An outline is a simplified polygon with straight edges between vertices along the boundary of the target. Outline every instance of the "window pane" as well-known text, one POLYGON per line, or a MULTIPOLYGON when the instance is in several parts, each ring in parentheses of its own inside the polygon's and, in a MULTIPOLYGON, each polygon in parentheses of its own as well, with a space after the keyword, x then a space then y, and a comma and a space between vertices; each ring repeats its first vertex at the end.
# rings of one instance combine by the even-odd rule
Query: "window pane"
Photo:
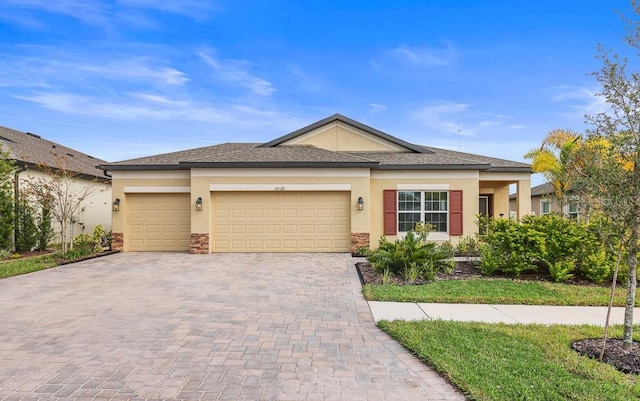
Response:
POLYGON ((448 192, 425 192, 425 211, 447 211, 447 200, 448 192))
POLYGON ((434 232, 447 232, 447 213, 425 213, 425 220, 424 218, 425 223, 432 224, 434 232))
POLYGON ((546 201, 543 201, 542 204, 542 214, 549 214, 550 212, 550 206, 551 206, 550 202, 546 201))
POLYGON ((420 211, 421 192, 398 192, 398 211, 420 211))
POLYGON ((420 220, 420 213, 398 213, 398 232, 406 232, 412 230, 415 226, 420 220))

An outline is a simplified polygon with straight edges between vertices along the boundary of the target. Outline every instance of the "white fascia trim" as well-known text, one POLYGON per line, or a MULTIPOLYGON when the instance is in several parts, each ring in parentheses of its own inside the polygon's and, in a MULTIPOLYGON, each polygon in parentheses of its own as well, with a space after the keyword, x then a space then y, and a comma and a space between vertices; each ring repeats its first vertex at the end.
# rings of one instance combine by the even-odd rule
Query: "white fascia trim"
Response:
POLYGON ((112 171, 112 178, 121 179, 165 179, 180 178, 184 178, 188 179, 190 176, 189 171, 181 170, 177 171, 167 170, 161 171, 112 171))
POLYGON ((448 184, 397 184, 397 190, 450 190, 450 185, 448 184))
POLYGON ((262 192, 267 191, 351 191, 351 184, 210 184, 210 191, 258 191, 262 192))
POLYGON ((297 169, 285 168, 274 169, 240 168, 221 168, 217 169, 205 168, 195 168, 191 170, 191 177, 313 177, 370 177, 370 170, 367 168, 328 168, 324 169, 312 168, 301 168, 297 169))
POLYGON ((188 186, 124 186, 124 193, 191 193, 191 188, 188 186))

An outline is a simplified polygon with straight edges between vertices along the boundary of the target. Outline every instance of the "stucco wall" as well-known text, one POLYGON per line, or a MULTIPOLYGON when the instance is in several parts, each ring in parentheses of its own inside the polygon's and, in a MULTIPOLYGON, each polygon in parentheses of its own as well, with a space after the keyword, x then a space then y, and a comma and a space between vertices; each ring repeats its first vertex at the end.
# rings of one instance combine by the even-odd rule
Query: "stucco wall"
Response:
MULTIPOLYGON (((112 226, 111 219, 111 206, 112 198, 110 185, 104 183, 88 181, 83 179, 77 179, 72 181, 71 187, 73 191, 80 191, 83 186, 90 185, 96 187, 91 195, 82 203, 81 209, 75 218, 76 222, 70 226, 69 233, 71 237, 83 233, 93 234, 94 228, 98 225, 102 225, 106 231, 110 231, 112 226)), ((20 188, 25 188, 26 182, 49 177, 45 173, 35 170, 27 170, 19 174, 19 182, 20 188)), ((60 242, 60 224, 54 220, 53 228, 56 233, 53 242, 60 242)))

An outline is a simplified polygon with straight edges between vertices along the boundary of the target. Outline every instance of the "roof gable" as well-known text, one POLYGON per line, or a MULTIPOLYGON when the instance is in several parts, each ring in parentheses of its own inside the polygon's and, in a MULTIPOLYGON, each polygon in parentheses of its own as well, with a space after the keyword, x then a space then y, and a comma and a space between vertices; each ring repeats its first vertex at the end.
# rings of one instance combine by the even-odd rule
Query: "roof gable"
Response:
POLYGON ((337 152, 389 152, 424 153, 429 152, 416 145, 406 142, 380 131, 338 114, 334 115, 286 135, 259 146, 265 148, 287 145, 311 145, 319 148, 337 152))

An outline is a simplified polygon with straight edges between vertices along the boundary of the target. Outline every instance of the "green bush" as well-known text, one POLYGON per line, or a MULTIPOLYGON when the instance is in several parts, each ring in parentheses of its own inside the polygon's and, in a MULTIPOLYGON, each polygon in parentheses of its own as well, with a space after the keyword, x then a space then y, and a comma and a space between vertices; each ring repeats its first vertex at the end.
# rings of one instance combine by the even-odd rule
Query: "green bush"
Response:
POLYGON ((97 253, 102 252, 103 250, 102 244, 105 237, 105 231, 103 226, 101 225, 97 225, 94 229, 93 235, 94 247, 93 251, 97 253))
POLYGON ((458 255, 467 257, 478 256, 480 255, 480 246, 479 242, 476 237, 472 236, 466 236, 457 243, 455 247, 455 251, 458 255))
POLYGON ((575 260, 571 259, 567 259, 563 260, 559 260, 549 265, 549 271, 553 282, 565 282, 569 280, 574 277, 574 272, 576 268, 575 260))
POLYGON ((482 238, 484 243, 481 249, 482 262, 480 268, 484 275, 503 274, 517 276, 526 271, 534 271, 545 274, 547 269, 554 281, 566 281, 577 275, 592 281, 599 283, 611 276, 613 256, 607 252, 617 240, 605 219, 595 219, 589 224, 553 215, 539 217, 526 215, 520 222, 503 219, 489 219, 487 235, 482 238))
POLYGON ((584 277, 595 283, 601 283, 612 276, 614 266, 608 255, 604 250, 600 250, 600 251, 587 256, 585 260, 582 263, 581 272, 584 277))
POLYGON ((38 250, 42 251, 46 250, 50 242, 54 235, 54 231, 52 226, 51 217, 51 213, 49 209, 43 209, 37 219, 37 228, 38 232, 37 237, 37 246, 38 250))
POLYGON ((494 271, 517 277, 524 272, 529 271, 535 271, 537 267, 536 263, 544 259, 546 255, 545 239, 544 234, 536 229, 536 227, 523 221, 522 223, 506 219, 490 219, 488 223, 488 232, 484 239, 485 245, 482 256, 484 259, 486 251, 490 251, 492 260, 491 263, 496 265, 494 271))
POLYGON ((440 245, 425 241, 426 235, 419 234, 409 231, 404 238, 393 242, 387 241, 384 237, 380 239, 379 247, 374 251, 367 258, 376 272, 402 276, 413 283, 419 277, 427 281, 433 280, 438 272, 451 270, 454 266, 453 255, 453 249, 449 243, 440 245))
POLYGON ((73 254, 83 255, 87 255, 93 252, 95 246, 93 237, 88 234, 84 233, 78 235, 74 237, 73 242, 73 248, 71 252, 73 254))
POLYGON ((15 233, 15 250, 21 252, 26 251, 30 251, 36 247, 37 243, 38 230, 37 228, 34 208, 29 204, 27 200, 23 197, 18 203, 16 210, 15 233))

